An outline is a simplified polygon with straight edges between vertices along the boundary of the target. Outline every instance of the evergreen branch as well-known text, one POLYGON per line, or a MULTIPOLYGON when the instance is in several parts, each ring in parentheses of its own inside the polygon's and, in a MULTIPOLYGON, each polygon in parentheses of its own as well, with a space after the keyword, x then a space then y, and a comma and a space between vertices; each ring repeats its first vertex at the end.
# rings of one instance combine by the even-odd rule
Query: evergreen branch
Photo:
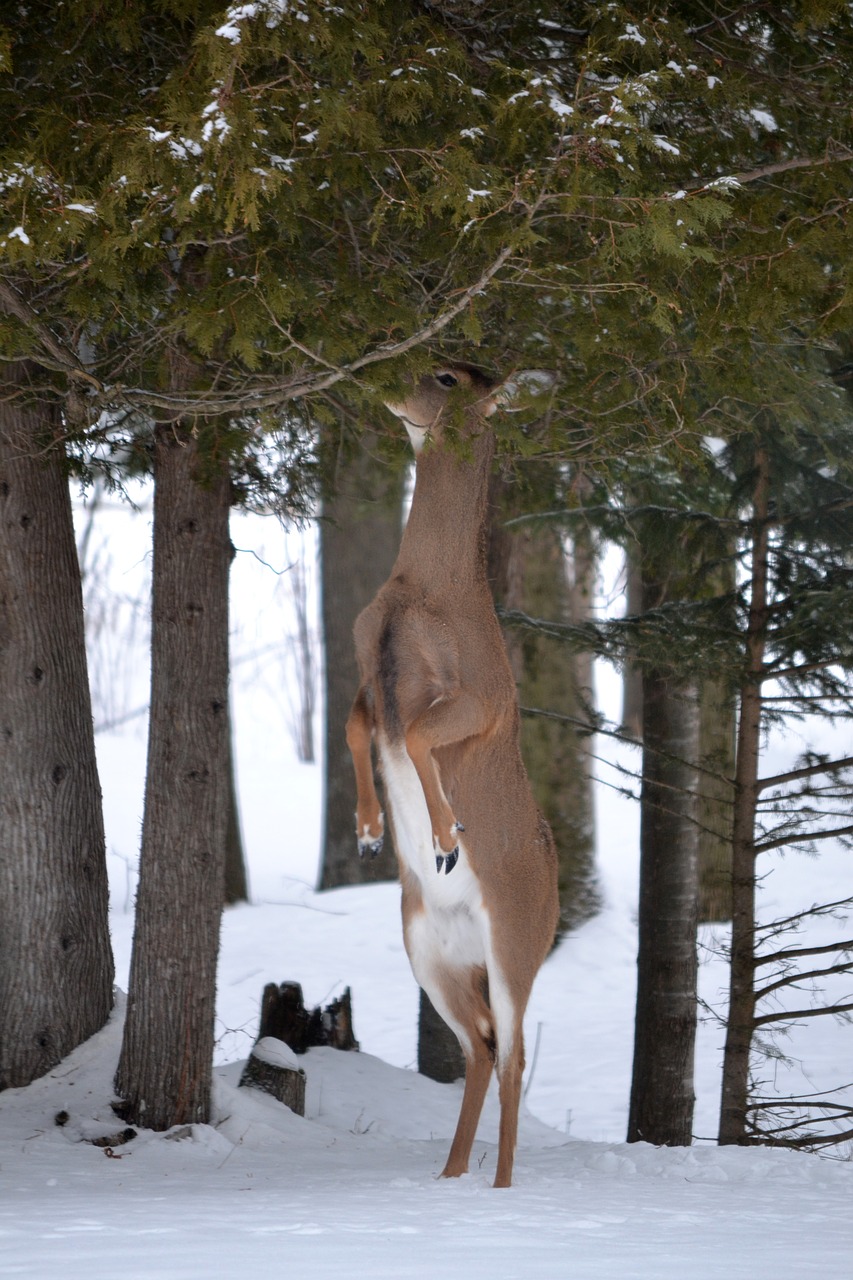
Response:
POLYGON ((782 836, 775 839, 755 843, 754 848, 756 854, 763 853, 773 849, 796 843, 802 843, 844 836, 853 834, 853 824, 825 831, 806 832, 801 834, 792 833, 787 836, 782 836))
POLYGON ((37 339, 53 363, 48 363, 46 358, 33 357, 39 363, 75 378, 82 379, 89 385, 98 389, 100 385, 97 380, 83 365, 74 352, 58 340, 48 326, 43 323, 38 314, 12 286, 0 278, 0 303, 7 312, 15 316, 37 339))
POLYGON ((39 364, 85 380, 95 391, 98 403, 104 408, 120 403, 161 410, 176 418, 184 415, 229 416, 255 413, 265 409, 275 409, 290 401, 320 393, 374 364, 400 356, 432 340, 466 309, 476 296, 483 293, 515 251, 515 245, 511 243, 505 246, 472 284, 457 292, 456 298, 426 324, 404 339, 382 345, 343 365, 331 366, 314 353, 297 347, 322 367, 322 371, 302 371, 280 381, 271 381, 264 389, 250 388, 175 395, 148 388, 108 384, 88 372, 73 353, 60 343, 18 293, 0 281, 0 299, 39 341, 42 351, 30 357, 39 364))
MULTIPOLYGON (((755 930, 758 934, 770 936, 777 936, 797 925, 800 921, 817 916, 831 915, 839 908, 848 908, 853 907, 853 897, 848 897, 830 903, 814 905, 810 908, 787 917, 780 918, 770 922, 766 925, 758 925, 755 930)), ((757 963, 763 963, 764 959, 760 958, 757 963)))
POLYGON ((758 780, 757 785, 758 790, 762 791, 775 786, 780 785, 803 778, 826 772, 832 772, 853 766, 853 756, 849 756, 836 761, 805 767, 758 780))
POLYGON ((853 960, 832 966, 806 971, 797 971, 781 977, 759 989, 755 990, 754 994, 756 1001, 763 999, 775 991, 784 987, 796 986, 800 982, 808 981, 813 979, 830 976, 837 974, 849 974, 853 968, 853 960))
POLYGON ((844 1004, 825 1006, 816 1008, 782 1011, 773 1014, 761 1015, 754 1018, 753 1023, 754 1028, 774 1022, 785 1022, 791 1020, 798 1020, 827 1015, 853 1012, 853 1003, 849 1002, 844 1004))
POLYGON ((853 939, 848 939, 837 943, 825 944, 820 946, 799 948, 791 948, 755 958, 756 968, 762 966, 787 960, 796 960, 802 957, 828 953, 836 951, 848 951, 853 949, 853 939))
POLYGON ((709 193, 724 187, 735 188, 792 171, 821 168, 834 163, 850 163, 853 159, 853 150, 831 139, 823 156, 802 157, 794 157, 762 166, 735 174, 722 174, 688 191, 688 196, 696 196, 709 193))
MULTIPOLYGON (((742 185, 791 171, 813 168, 818 168, 835 163, 848 163, 853 161, 853 150, 841 144, 831 140, 824 155, 819 157, 795 157, 766 165, 734 175, 735 180, 742 185)), ((706 185, 712 187, 716 185, 718 179, 706 185)))
MULTIPOLYGON (((842 1132, 819 1135, 812 1135, 787 1139, 769 1137, 766 1141, 767 1145, 796 1149, 819 1147, 830 1145, 837 1145, 853 1138, 853 1128, 842 1132)), ((756 1128, 752 1131, 761 1138, 762 1131, 756 1128)))

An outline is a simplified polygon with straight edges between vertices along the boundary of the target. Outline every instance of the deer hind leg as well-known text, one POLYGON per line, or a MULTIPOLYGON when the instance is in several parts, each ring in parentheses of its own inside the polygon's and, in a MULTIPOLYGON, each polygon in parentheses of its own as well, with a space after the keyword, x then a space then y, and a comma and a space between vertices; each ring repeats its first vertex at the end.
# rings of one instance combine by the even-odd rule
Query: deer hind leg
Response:
POLYGON ((374 719, 367 690, 362 685, 355 699, 346 726, 346 740, 352 756, 355 774, 357 793, 356 827, 359 855, 375 857, 382 851, 384 832, 384 818, 376 791, 371 754, 371 745, 374 728, 374 719))
POLYGON ((486 706, 477 696, 464 692, 458 692, 437 701, 408 725, 405 736, 406 748, 421 784, 430 818, 438 870, 451 871, 459 856, 457 833, 466 829, 454 814, 443 788, 433 751, 484 732, 491 724, 486 706))
POLYGON ((498 1161, 494 1184, 496 1188, 509 1187, 511 1183, 515 1151, 517 1143, 518 1117, 520 1103, 522 1079, 525 1062, 522 1031, 519 1025, 511 1044, 506 1050, 501 1046, 497 1066, 499 1081, 500 1115, 498 1161))
POLYGON ((499 1083, 500 1116, 498 1161, 494 1187, 510 1187, 516 1146, 522 1081, 525 1063, 523 1033, 523 1019, 535 973, 519 973, 517 963, 512 974, 515 980, 512 987, 506 982, 504 966, 497 959, 491 937, 487 947, 487 963, 491 1011, 496 1037, 496 1067, 499 1083))
POLYGON ((486 994, 487 986, 485 970, 479 966, 466 971, 446 970, 438 991, 428 993, 436 1007, 460 1040, 465 1055, 466 1071, 463 1098, 452 1145, 441 1177, 457 1177, 466 1173, 485 1097, 492 1074, 494 1058, 494 1036, 486 994))

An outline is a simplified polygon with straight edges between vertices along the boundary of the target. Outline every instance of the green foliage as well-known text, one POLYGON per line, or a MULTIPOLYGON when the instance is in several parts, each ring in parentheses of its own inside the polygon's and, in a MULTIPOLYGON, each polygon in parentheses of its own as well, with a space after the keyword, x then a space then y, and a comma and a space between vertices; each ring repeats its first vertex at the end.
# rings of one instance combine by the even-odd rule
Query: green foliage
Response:
POLYGON ((92 420, 131 404, 150 413, 248 417, 330 389, 377 397, 437 351, 474 358, 496 370, 531 365, 560 370, 546 429, 532 438, 525 413, 502 422, 506 450, 585 459, 600 466, 649 450, 695 455, 695 435, 731 433, 782 389, 793 404, 801 389, 787 369, 791 348, 832 347, 837 331, 853 327, 849 203, 851 147, 847 88, 853 68, 853 20, 847 5, 815 1, 729 8, 715 3, 504 5, 380 3, 262 0, 250 6, 202 0, 114 5, 79 0, 58 6, 35 0, 8 22, 10 67, 0 79, 0 309, 0 351, 31 354, 44 372, 39 394, 79 392, 92 420), (192 353, 200 372, 193 388, 169 397, 163 355, 177 345, 192 353))

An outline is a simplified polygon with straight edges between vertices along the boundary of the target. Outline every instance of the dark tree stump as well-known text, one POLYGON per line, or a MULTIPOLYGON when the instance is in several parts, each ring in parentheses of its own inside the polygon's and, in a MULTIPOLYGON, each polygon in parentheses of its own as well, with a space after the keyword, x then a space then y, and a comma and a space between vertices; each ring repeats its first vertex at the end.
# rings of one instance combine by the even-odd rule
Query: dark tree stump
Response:
POLYGON ((267 1035, 257 1041, 247 1062, 240 1079, 240 1087, 251 1087, 270 1094, 300 1116, 305 1114, 306 1073, 297 1065, 294 1053, 285 1043, 267 1035))
POLYGON ((353 1032, 351 992, 347 987, 340 999, 332 1001, 325 1009, 317 1007, 310 1011, 306 1009, 301 986, 295 982, 285 982, 280 985, 268 984, 264 989, 261 1006, 259 1038, 270 1037, 283 1041, 297 1054, 304 1054, 309 1047, 328 1046, 343 1050, 357 1051, 359 1046, 353 1032))
POLYGON ((241 1076, 239 1086, 257 1088, 278 1099, 297 1114, 304 1115, 306 1074, 297 1064, 295 1056, 305 1054, 309 1047, 325 1046, 358 1052, 359 1046, 353 1032, 351 992, 348 987, 339 999, 333 1001, 324 1009, 317 1007, 310 1011, 306 1009, 301 987, 296 981, 268 985, 263 990, 258 1038, 241 1076))

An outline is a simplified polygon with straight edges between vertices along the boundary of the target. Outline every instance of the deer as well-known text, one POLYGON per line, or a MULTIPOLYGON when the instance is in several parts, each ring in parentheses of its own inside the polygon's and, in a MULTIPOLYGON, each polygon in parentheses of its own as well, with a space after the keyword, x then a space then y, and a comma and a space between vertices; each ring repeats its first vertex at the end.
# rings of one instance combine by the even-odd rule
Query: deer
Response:
POLYGON ((399 868, 404 942, 414 977, 460 1042, 466 1067, 461 1110, 442 1178, 465 1175, 493 1068, 499 1080, 500 1124, 495 1188, 511 1186, 524 1062, 523 1019, 536 975, 553 944, 559 913, 556 852, 550 828, 536 805, 520 753, 517 693, 486 573, 486 538, 489 482, 496 442, 489 419, 513 393, 511 383, 500 384, 472 365, 452 362, 410 383, 402 397, 385 405, 404 424, 415 452, 416 478, 410 511, 391 576, 356 620, 353 631, 361 681, 345 729, 356 775, 358 851, 374 857, 382 848, 386 823, 375 785, 372 750, 375 745, 399 868), (460 440, 453 445, 445 428, 461 419, 460 440))

